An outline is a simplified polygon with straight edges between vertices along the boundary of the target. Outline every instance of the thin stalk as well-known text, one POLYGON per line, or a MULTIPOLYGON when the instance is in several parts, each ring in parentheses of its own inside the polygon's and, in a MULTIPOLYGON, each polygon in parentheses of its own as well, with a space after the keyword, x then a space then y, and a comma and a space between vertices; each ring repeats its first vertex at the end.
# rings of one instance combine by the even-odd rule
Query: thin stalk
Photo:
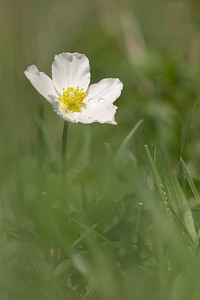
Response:
POLYGON ((66 177, 66 172, 67 168, 66 166, 67 148, 67 141, 68 131, 69 123, 65 121, 64 122, 63 128, 62 141, 62 148, 61 159, 62 177, 62 197, 61 208, 64 209, 65 207, 66 187, 67 182, 66 177))

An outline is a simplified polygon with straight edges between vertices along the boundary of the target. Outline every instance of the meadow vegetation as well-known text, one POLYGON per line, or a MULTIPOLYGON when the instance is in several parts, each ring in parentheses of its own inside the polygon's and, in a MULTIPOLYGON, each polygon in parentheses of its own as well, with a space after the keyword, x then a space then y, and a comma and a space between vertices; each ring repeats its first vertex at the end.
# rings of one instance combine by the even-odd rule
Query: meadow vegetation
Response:
POLYGON ((200 299, 199 274, 200 268, 199 248, 200 222, 199 200, 200 178, 200 117, 199 101, 200 83, 200 2, 193 0, 150 0, 83 0, 59 0, 11 1, 1 0, 0 19, 0 92, 1 97, 0 126, 0 300, 123 300, 195 300, 200 299), (54 55, 64 52, 82 52, 89 58, 93 83, 108 77, 120 78, 124 85, 121 97, 115 102, 118 107, 116 118, 118 125, 103 125, 96 123, 90 125, 70 124, 67 151, 67 184, 64 210, 61 206, 62 186, 60 158, 63 120, 56 115, 51 107, 30 84, 24 75, 25 68, 34 63, 41 70, 51 76, 50 68, 54 55))

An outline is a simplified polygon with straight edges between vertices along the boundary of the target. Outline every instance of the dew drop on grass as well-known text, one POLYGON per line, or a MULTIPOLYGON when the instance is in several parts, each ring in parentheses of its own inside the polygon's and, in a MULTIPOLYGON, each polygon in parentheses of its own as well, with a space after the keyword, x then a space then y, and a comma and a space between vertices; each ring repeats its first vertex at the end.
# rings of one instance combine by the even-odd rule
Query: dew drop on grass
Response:
POLYGON ((172 263, 168 262, 167 267, 168 271, 171 271, 171 264, 172 263))

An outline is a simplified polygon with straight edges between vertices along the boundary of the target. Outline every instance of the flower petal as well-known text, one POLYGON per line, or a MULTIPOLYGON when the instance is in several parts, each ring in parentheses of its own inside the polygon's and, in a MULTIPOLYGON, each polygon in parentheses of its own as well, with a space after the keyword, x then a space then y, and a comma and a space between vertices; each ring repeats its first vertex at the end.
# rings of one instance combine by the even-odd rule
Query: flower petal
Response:
POLYGON ((94 102, 92 103, 88 103, 84 109, 83 107, 81 112, 75 112, 71 114, 69 113, 62 114, 62 112, 57 114, 65 120, 69 122, 78 123, 78 122, 86 124, 89 124, 95 122, 113 124, 117 124, 114 118, 115 113, 117 109, 117 107, 111 103, 108 104, 100 102, 94 102))
POLYGON ((123 85, 121 81, 117 78, 105 78, 99 82, 90 86, 89 87, 87 94, 88 94, 87 98, 85 100, 86 103, 93 101, 96 102, 101 102, 112 103, 120 96, 123 85))
POLYGON ((88 124, 95 122, 113 124, 117 124, 114 118, 117 108, 113 103, 116 99, 120 96, 123 85, 119 79, 115 78, 102 79, 99 83, 91 85, 88 90, 88 96, 84 101, 87 106, 83 107, 81 112, 67 113, 63 113, 61 109, 57 105, 56 111, 60 116, 60 117, 69 122, 78 123, 78 122, 88 124))
POLYGON ((63 54, 56 55, 54 61, 52 65, 52 77, 55 87, 60 94, 62 94, 64 88, 72 87, 75 88, 78 86, 84 90, 85 91, 86 91, 90 82, 90 72, 89 61, 87 57, 83 54, 77 53, 61 53, 63 54))
POLYGON ((66 112, 65 114, 61 108, 61 104, 58 102, 54 104, 53 107, 54 110, 57 114, 58 115, 64 120, 68 122, 75 123, 77 123, 77 121, 73 118, 73 114, 72 113, 68 113, 66 112))
POLYGON ((44 73, 39 71, 35 65, 30 65, 24 73, 26 77, 30 80, 31 83, 38 92, 48 101, 52 104, 54 101, 55 97, 58 97, 57 93, 53 84, 53 81, 44 73))

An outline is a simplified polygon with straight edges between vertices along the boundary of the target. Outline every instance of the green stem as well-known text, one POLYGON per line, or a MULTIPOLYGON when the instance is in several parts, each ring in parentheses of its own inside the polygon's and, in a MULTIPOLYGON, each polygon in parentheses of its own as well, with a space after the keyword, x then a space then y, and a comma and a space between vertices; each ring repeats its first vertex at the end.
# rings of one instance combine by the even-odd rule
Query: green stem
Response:
POLYGON ((68 131, 69 123, 65 121, 64 122, 63 128, 62 141, 62 149, 61 158, 62 176, 62 201, 61 206, 63 210, 65 207, 66 188, 67 181, 66 180, 66 166, 67 148, 67 141, 68 131))

